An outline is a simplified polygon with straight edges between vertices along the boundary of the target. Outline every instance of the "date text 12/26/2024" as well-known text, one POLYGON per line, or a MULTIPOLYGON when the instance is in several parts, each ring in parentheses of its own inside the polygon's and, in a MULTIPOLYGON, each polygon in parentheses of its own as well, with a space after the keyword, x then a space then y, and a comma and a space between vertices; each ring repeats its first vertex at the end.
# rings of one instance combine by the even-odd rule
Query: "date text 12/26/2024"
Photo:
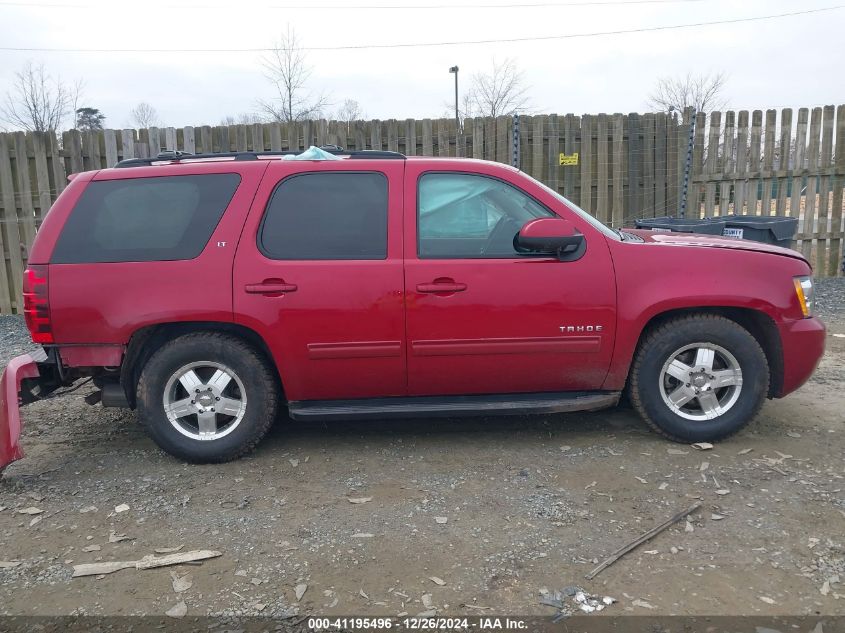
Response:
POLYGON ((526 621, 518 618, 485 616, 473 617, 416 617, 393 618, 387 617, 317 617, 308 619, 307 624, 308 628, 317 631, 347 631, 351 630, 370 631, 401 630, 429 630, 452 631, 483 630, 523 630, 527 628, 526 621))

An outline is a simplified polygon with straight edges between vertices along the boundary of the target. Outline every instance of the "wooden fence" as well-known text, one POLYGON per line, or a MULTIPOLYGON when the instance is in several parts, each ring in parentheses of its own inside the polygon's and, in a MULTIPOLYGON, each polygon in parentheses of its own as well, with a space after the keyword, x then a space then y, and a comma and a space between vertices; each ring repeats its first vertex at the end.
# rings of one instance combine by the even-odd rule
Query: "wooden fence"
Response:
MULTIPOLYGON (((44 214, 67 183, 67 173, 110 167, 124 158, 153 156, 166 149, 200 152, 300 150, 312 145, 334 144, 350 149, 378 149, 398 151, 407 155, 464 156, 513 164, 559 192, 601 220, 615 227, 632 225, 635 219, 677 214, 680 208, 690 132, 691 111, 682 116, 665 113, 531 116, 465 119, 460 133, 454 120, 310 121, 291 124, 266 124, 64 132, 60 138, 48 133, 0 133, 0 241, 4 250, 0 277, 0 314, 16 313, 20 305, 21 281, 29 247, 44 214)), ((716 216, 731 213, 793 216, 799 218, 798 248, 811 260, 818 276, 841 274, 843 234, 843 190, 845 186, 845 106, 793 110, 713 113, 696 115, 686 217, 716 216)))

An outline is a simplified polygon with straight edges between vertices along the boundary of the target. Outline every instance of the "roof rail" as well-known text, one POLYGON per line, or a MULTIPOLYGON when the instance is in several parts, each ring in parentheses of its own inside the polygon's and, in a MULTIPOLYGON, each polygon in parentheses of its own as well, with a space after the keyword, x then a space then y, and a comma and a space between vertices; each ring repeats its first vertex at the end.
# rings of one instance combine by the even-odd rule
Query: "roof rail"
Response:
MULTIPOLYGON (((304 150, 290 151, 246 151, 215 153, 205 153, 195 154, 187 152, 172 150, 160 152, 156 157, 124 159, 115 164, 115 168, 123 168, 143 166, 151 166, 156 163, 168 162, 172 164, 187 161, 228 158, 238 161, 244 161, 257 160, 261 157, 296 155, 302 154, 304 150)), ((406 156, 398 152, 378 150, 346 150, 335 145, 324 145, 319 148, 331 154, 342 156, 347 156, 351 159, 395 159, 404 160, 406 156)))

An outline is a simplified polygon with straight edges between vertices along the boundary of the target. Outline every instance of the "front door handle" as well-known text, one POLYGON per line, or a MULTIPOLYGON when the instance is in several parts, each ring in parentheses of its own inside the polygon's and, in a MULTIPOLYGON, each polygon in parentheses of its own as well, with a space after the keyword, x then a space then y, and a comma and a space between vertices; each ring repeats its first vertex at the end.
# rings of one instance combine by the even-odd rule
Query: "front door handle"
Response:
POLYGON ((417 291, 421 293, 448 294, 465 291, 467 288, 467 284, 456 282, 450 278, 439 278, 430 283, 416 285, 417 291))
POLYGON ((261 283, 249 284, 245 284, 245 292, 249 294, 258 294, 270 296, 280 296, 286 293, 297 291, 297 285, 293 284, 287 283, 282 279, 264 279, 261 283))

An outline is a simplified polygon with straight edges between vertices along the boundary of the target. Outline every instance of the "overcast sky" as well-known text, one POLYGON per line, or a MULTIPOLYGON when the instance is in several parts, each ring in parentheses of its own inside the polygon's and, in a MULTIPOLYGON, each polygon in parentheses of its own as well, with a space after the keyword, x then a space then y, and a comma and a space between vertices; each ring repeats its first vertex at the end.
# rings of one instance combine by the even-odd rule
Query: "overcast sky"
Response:
MULTIPOLYGON (((750 22, 637 33, 539 41, 359 50, 308 51, 312 91, 325 93, 337 108, 347 97, 358 101, 368 118, 438 117, 447 112, 455 90, 448 67, 458 64, 462 84, 469 84, 471 73, 490 70, 494 59, 513 58, 523 71, 535 112, 582 113, 645 111, 647 95, 659 76, 726 71, 729 75, 725 96, 733 109, 845 104, 845 8, 834 11, 750 22)), ((21 2, 0 1, 0 47, 125 49, 222 48, 270 47, 290 22, 304 47, 314 47, 526 38, 656 27, 768 15, 836 5, 835 0, 706 0, 578 6, 583 0, 243 0, 143 0, 36 0, 21 2)), ((9 90, 16 70, 32 58, 69 83, 81 78, 85 83, 85 105, 98 108, 107 116, 107 127, 127 127, 130 109, 141 100, 152 104, 168 126, 216 124, 227 115, 255 112, 257 99, 271 97, 271 88, 261 69, 261 52, 145 53, 22 52, 0 50, 0 98, 9 90)))

